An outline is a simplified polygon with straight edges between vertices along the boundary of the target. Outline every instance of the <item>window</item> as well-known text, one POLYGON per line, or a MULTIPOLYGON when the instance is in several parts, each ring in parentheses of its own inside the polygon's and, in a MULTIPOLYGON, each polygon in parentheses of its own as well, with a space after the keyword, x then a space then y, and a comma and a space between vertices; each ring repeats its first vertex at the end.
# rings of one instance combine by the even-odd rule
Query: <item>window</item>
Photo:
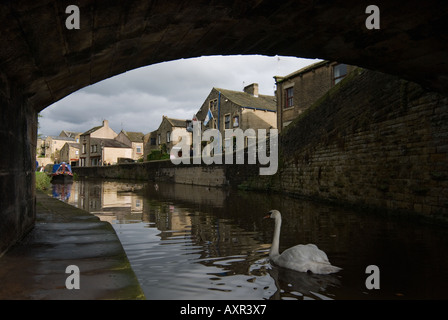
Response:
POLYGON ((239 116, 234 116, 233 119, 233 127, 239 127, 239 116))
POLYGON ((150 140, 150 144, 152 145, 156 145, 156 138, 155 137, 151 137, 150 140))
POLYGON ((161 145, 161 136, 162 135, 158 134, 158 145, 161 145))
POLYGON ((86 144, 83 144, 82 147, 82 153, 85 154, 86 154, 86 144))
POLYGON ((209 108, 212 112, 213 111, 217 110, 217 99, 213 99, 215 100, 210 100, 209 103, 209 108))
POLYGON ((345 64, 338 64, 333 67, 333 76, 334 84, 336 84, 342 80, 347 74, 347 65, 345 64))
POLYGON ((230 129, 230 118, 231 118, 230 114, 226 114, 225 117, 225 129, 230 129))
POLYGON ((294 106, 293 101, 293 94, 294 88, 292 87, 285 89, 285 108, 289 108, 294 106))
POLYGON ((169 143, 170 143, 170 139, 171 133, 168 131, 166 134, 166 142, 169 143))
POLYGON ((213 118, 212 127, 213 129, 217 129, 218 128, 217 124, 217 122, 218 124, 217 119, 213 118))
POLYGON ((139 153, 141 153, 141 146, 137 146, 136 148, 136 152, 139 153))
POLYGON ((75 150, 75 154, 78 155, 79 155, 79 150, 75 150))

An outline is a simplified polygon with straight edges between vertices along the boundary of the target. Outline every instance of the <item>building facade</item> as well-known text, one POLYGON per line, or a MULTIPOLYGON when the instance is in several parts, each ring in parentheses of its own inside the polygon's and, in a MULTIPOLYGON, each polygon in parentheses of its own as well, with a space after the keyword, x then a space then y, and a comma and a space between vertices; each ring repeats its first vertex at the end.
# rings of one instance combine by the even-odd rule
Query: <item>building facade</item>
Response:
POLYGON ((65 162, 71 165, 72 166, 79 166, 79 161, 80 147, 79 143, 74 143, 68 142, 66 143, 65 143, 60 152, 60 154, 61 162, 65 162))
POLYGON ((73 138, 57 136, 49 136, 45 138, 43 147, 44 151, 43 152, 44 158, 50 158, 54 163, 58 163, 62 161, 61 160, 60 152, 62 148, 67 142, 70 143, 74 143, 75 139, 73 138))
POLYGON ((80 135, 80 155, 79 166, 96 166, 104 164, 104 155, 101 150, 102 150, 101 139, 108 139, 113 140, 117 135, 117 133, 109 127, 108 120, 104 120, 102 126, 98 126, 91 129, 85 132, 80 135))
POLYGON ((148 150, 147 154, 154 150, 160 150, 169 154, 172 147, 180 141, 182 137, 187 137, 187 144, 192 144, 192 139, 191 141, 192 136, 191 132, 187 132, 187 128, 191 120, 169 118, 164 115, 158 129, 150 133, 147 137, 147 143, 145 147, 148 150))
POLYGON ((140 132, 131 132, 123 130, 117 135, 118 136, 114 139, 132 148, 132 154, 130 158, 134 160, 138 160, 143 157, 144 153, 144 134, 140 132))
MULTIPOLYGON (((214 87, 207 97, 196 115, 197 119, 201 121, 204 129, 218 129, 224 139, 226 129, 241 129, 244 131, 248 129, 269 129, 277 127, 276 105, 275 96, 265 95, 259 94, 258 86, 257 82, 245 87, 243 91, 236 91, 214 87), (212 116, 208 122, 205 122, 209 109, 212 116)), ((247 146, 247 139, 244 144, 247 146)))
POLYGON ((325 60, 311 65, 285 76, 275 76, 277 105, 277 126, 279 132, 312 105, 316 101, 344 78, 344 77, 358 67, 325 60))

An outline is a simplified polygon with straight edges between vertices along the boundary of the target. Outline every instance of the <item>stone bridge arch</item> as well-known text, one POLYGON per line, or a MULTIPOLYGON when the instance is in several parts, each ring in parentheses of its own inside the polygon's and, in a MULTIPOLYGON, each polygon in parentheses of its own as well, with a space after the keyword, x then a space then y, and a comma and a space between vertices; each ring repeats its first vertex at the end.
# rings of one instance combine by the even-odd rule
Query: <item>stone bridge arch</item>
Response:
POLYGON ((366 9, 370 1, 350 0, 322 1, 224 0, 220 1, 186 0, 173 1, 101 0, 27 0, 15 1, 2 1, 0 15, 0 64, 1 140, 2 151, 0 163, 1 194, 0 223, 0 254, 30 229, 35 220, 34 162, 37 127, 37 112, 80 88, 135 68, 165 61, 207 55, 251 54, 282 55, 335 60, 396 75, 417 82, 431 90, 448 94, 448 5, 437 0, 421 1, 375 1, 380 11, 380 30, 370 30, 365 27, 366 9), (67 5, 78 5, 80 12, 80 29, 68 30, 65 25, 67 5))

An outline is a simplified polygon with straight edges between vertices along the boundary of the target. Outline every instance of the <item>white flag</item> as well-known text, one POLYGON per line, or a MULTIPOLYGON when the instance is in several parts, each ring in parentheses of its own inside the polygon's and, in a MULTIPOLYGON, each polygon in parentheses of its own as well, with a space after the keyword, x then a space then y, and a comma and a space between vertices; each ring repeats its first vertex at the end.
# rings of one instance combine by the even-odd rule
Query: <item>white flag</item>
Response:
POLYGON ((210 110, 211 109, 209 109, 205 119, 204 120, 204 126, 206 126, 210 120, 212 117, 213 119, 213 116, 210 110))

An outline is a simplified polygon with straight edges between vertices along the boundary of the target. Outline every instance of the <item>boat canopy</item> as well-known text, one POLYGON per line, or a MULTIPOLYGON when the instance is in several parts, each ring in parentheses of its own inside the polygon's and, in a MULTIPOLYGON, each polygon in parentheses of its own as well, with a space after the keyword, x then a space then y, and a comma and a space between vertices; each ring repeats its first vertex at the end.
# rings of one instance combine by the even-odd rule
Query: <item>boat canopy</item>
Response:
POLYGON ((64 162, 58 164, 54 164, 52 169, 52 173, 56 173, 60 167, 64 164, 66 168, 67 171, 67 168, 69 172, 72 173, 72 170, 70 165, 64 162))

